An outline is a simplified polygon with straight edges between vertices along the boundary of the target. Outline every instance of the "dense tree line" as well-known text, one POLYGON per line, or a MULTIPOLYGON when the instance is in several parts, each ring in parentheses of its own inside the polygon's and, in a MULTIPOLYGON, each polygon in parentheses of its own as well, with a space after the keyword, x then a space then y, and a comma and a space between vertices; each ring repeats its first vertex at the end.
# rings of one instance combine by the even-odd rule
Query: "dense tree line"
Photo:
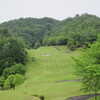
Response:
POLYGON ((49 36, 52 32, 50 31, 54 28, 52 27, 55 27, 58 23, 60 21, 49 18, 46 18, 46 17, 42 19, 32 18, 21 18, 17 20, 11 20, 13 21, 6 22, 0 25, 0 27, 3 27, 9 29, 13 32, 15 33, 15 35, 24 39, 26 44, 28 45, 26 46, 33 48, 31 47, 37 48, 40 44, 41 46, 44 38, 44 37, 49 36))
POLYGON ((76 16, 72 18, 68 18, 62 21, 61 22, 60 27, 59 25, 59 29, 54 29, 54 33, 53 36, 61 36, 61 35, 65 36, 67 40, 66 43, 72 50, 78 47, 86 46, 86 42, 91 43, 93 43, 94 40, 95 42, 97 38, 97 34, 100 32, 99 28, 100 30, 100 18, 95 16, 95 15, 84 14, 80 15, 77 14, 76 16))
POLYGON ((64 19, 66 20, 59 21, 51 18, 47 18, 47 17, 41 19, 33 18, 21 18, 17 20, 14 20, 7 22, 1 24, 0 27, 5 27, 9 29, 13 32, 15 33, 15 35, 24 39, 26 44, 27 44, 27 47, 36 48, 40 47, 38 46, 43 46, 48 45, 46 46, 53 45, 68 45, 72 51, 73 50, 76 48, 84 46, 83 47, 87 46, 86 45, 86 42, 92 43, 97 39, 97 35, 100 31, 100 18, 94 15, 92 15, 85 13, 87 14, 78 15, 78 13, 75 17, 71 17, 64 19))
POLYGON ((21 40, 23 39, 17 38, 7 29, 0 29, 0 85, 2 88, 3 89, 5 83, 9 83, 9 85, 13 84, 9 82, 11 82, 9 78, 12 75, 16 75, 14 76, 13 76, 14 82, 12 83, 14 83, 11 87, 11 88, 15 88, 16 83, 17 84, 16 82, 19 82, 20 84, 19 80, 22 79, 23 76, 20 75, 22 75, 26 72, 26 68, 23 66, 26 64, 27 58, 27 53, 24 46, 24 42, 21 40))

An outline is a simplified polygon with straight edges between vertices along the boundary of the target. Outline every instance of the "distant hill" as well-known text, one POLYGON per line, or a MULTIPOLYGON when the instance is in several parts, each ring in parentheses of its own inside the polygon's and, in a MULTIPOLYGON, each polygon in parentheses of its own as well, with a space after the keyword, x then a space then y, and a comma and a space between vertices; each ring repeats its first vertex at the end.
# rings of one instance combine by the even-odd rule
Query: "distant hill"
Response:
POLYGON ((37 42, 41 43, 39 44, 42 45, 43 38, 46 36, 49 36, 51 33, 52 28, 53 28, 60 22, 57 20, 53 20, 55 19, 45 17, 45 18, 40 19, 34 18, 21 18, 17 20, 12 20, 1 24, 0 27, 2 28, 6 28, 11 30, 16 36, 21 37, 25 40, 26 43, 33 47, 34 47, 35 43, 37 42))
POLYGON ((79 15, 77 14, 76 16, 72 18, 71 17, 64 19, 66 20, 59 21, 51 18, 47 18, 47 17, 39 19, 35 18, 21 18, 17 20, 14 20, 10 21, 0 24, 0 28, 5 28, 9 29, 17 36, 23 38, 28 45, 33 48, 37 48, 42 45, 68 45, 72 50, 78 47, 85 46, 86 46, 86 42, 93 43, 97 38, 97 34, 100 33, 100 18, 94 15, 91 15, 86 13, 86 14, 79 15))

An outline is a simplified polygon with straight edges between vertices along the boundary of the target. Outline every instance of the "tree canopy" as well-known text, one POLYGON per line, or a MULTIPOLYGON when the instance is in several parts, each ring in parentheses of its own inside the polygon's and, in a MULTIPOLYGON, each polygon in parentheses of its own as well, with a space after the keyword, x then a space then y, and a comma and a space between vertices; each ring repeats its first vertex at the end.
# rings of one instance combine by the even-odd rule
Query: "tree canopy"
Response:
POLYGON ((66 20, 59 21, 51 18, 47 18, 47 17, 39 19, 35 18, 21 18, 17 20, 14 20, 6 22, 1 24, 0 27, 3 28, 3 27, 11 30, 17 36, 23 38, 23 39, 27 45, 27 47, 34 48, 36 48, 40 46, 51 45, 68 45, 71 50, 74 50, 76 48, 81 47, 86 45, 86 42, 92 43, 97 40, 97 35, 100 31, 100 18, 94 15, 89 14, 85 13, 86 14, 78 15, 78 13, 75 17, 71 17, 64 19, 66 20))
POLYGON ((0 77, 0 86, 2 87, 2 91, 5 83, 5 78, 4 77, 0 77))
POLYGON ((5 84, 9 85, 11 89, 12 87, 14 90, 16 85, 20 85, 24 80, 23 76, 19 74, 15 74, 17 75, 9 75, 5 82, 5 84))
POLYGON ((18 39, 15 37, 11 35, 9 35, 10 33, 10 31, 6 29, 2 29, 0 32, 1 32, 0 35, 0 75, 2 75, 3 71, 8 68, 14 66, 12 65, 21 64, 25 64, 27 60, 27 53, 24 46, 23 45, 21 41, 18 41, 21 39, 18 39))
POLYGON ((87 91, 91 92, 91 91, 95 93, 96 95, 100 89, 100 42, 95 42, 94 44, 90 45, 90 48, 87 48, 84 53, 83 53, 79 59, 75 59, 76 63, 76 69, 77 75, 81 77, 83 80, 82 79, 82 84, 83 84, 81 89, 86 92, 89 92, 87 91))

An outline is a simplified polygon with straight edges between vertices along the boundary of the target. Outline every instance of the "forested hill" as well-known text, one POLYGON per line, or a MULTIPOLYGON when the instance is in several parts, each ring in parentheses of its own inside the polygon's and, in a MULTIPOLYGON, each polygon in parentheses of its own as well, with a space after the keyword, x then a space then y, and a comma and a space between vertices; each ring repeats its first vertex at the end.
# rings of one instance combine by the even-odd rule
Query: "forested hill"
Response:
POLYGON ((86 46, 86 42, 93 43, 97 38, 97 34, 100 33, 100 18, 94 15, 86 14, 79 15, 77 14, 76 16, 72 18, 71 17, 64 19, 66 20, 59 21, 51 18, 47 18, 47 17, 41 19, 33 18, 21 18, 17 20, 14 20, 10 21, 0 24, 1 29, 2 28, 6 28, 11 30, 15 35, 24 39, 27 44, 31 47, 37 48, 38 47, 42 45, 68 45, 72 50, 78 47, 85 46, 86 46))
POLYGON ((0 27, 3 28, 11 29, 9 30, 12 31, 16 36, 21 37, 25 40, 25 42, 31 47, 35 47, 33 46, 37 44, 38 46, 41 45, 42 45, 42 40, 43 42, 44 37, 48 36, 53 32, 51 32, 53 28, 59 24, 59 21, 57 20, 53 20, 55 19, 45 17, 45 18, 40 19, 34 18, 21 18, 17 20, 12 20, 1 24, 0 27))

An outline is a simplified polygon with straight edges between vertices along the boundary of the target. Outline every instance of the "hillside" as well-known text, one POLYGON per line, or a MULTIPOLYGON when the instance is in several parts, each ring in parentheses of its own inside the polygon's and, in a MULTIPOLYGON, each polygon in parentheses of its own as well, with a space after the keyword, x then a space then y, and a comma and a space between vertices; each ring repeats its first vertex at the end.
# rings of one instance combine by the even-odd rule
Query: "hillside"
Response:
MULTIPOLYGON (((92 43, 97 40, 97 36, 100 31, 100 18, 96 17, 97 16, 86 14, 82 14, 84 15, 76 15, 76 16, 72 18, 68 18, 62 21, 60 21, 50 18, 37 19, 31 18, 22 18, 17 20, 13 20, 8 22, 2 23, 0 26, 0 46, 1 44, 0 51, 0 65, 1 69, 0 70, 0 74, 4 76, 6 78, 10 76, 11 74, 15 74, 19 72, 19 68, 18 70, 16 70, 19 65, 16 68, 15 64, 18 65, 15 63, 21 63, 24 65, 20 67, 22 74, 20 75, 23 75, 25 79, 24 83, 19 86, 16 85, 16 88, 14 92, 12 89, 10 89, 6 91, 2 91, 2 87, 1 86, 0 96, 0 100, 38 100, 40 99, 36 96, 40 96, 43 95, 44 96, 46 100, 64 100, 69 97, 86 94, 80 91, 81 84, 79 79, 75 76, 74 71, 75 71, 74 66, 74 62, 72 58, 73 57, 79 57, 81 51, 75 48, 84 47, 84 49, 87 45, 86 41, 87 42, 92 43), (30 50, 24 49, 26 44, 28 48, 30 48, 30 50), (57 46, 59 45, 66 45, 64 46, 57 46), (37 49, 31 49, 32 48, 39 48, 37 49), (6 75, 7 72, 10 75, 6 75), (70 48, 72 51, 69 50, 69 46, 70 48), (28 53, 28 59, 27 56, 27 51, 28 53), (12 67, 10 68, 7 67, 12 67)), ((9 88, 5 83, 4 89, 9 88)))
POLYGON ((78 78, 74 75, 74 68, 73 66, 74 62, 71 57, 78 57, 80 52, 81 51, 74 51, 72 52, 67 49, 66 46, 59 46, 53 47, 55 46, 51 46, 49 47, 42 47, 38 49, 32 50, 28 50, 28 63, 26 64, 27 70, 25 77, 25 82, 19 86, 16 87, 16 90, 14 90, 0 91, 0 100, 33 100, 33 97, 34 99, 34 100, 38 100, 38 98, 36 98, 35 99, 33 95, 39 95, 39 96, 43 95, 45 96, 45 100, 64 100, 69 97, 82 94, 84 93, 80 92, 80 82, 76 81, 70 81, 78 78), (32 58, 35 57, 35 61, 32 61, 32 58))
POLYGON ((69 46, 71 50, 73 50, 78 47, 86 46, 86 42, 93 43, 97 38, 97 34, 100 33, 100 18, 94 15, 86 14, 79 15, 77 14, 76 16, 72 18, 71 17, 64 19, 66 20, 59 21, 51 18, 47 18, 47 17, 41 19, 33 18, 22 18, 15 20, 10 21, 0 24, 0 28, 6 28, 11 30, 15 35, 24 39, 27 45, 32 48, 38 48, 39 46, 54 45, 67 45, 69 46))
POLYGON ((46 18, 41 19, 33 18, 21 18, 17 20, 14 20, 3 23, 0 25, 1 28, 6 28, 11 30, 15 35, 24 39, 26 43, 27 44, 31 47, 34 47, 35 43, 38 42, 39 42, 41 46, 43 39, 45 36, 49 36, 51 33, 52 28, 57 25, 59 21, 57 20, 53 20, 55 19, 44 17, 46 18))

